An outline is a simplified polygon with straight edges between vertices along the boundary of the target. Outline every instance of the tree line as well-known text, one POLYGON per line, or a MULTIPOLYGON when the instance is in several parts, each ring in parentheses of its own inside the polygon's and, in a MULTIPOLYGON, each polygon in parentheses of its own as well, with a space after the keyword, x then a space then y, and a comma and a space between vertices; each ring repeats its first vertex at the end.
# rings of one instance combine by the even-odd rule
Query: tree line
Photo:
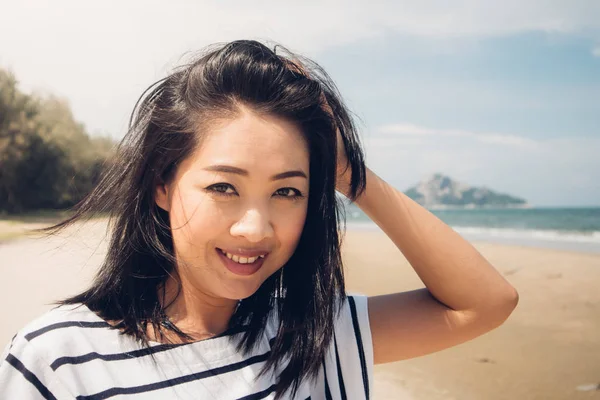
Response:
POLYGON ((65 100, 52 95, 27 94, 19 90, 17 80, 13 73, 0 68, 0 213, 18 213, 50 209, 66 209, 78 203, 97 183, 103 170, 107 167, 116 143, 108 137, 91 137, 86 131, 84 125, 75 120, 69 105, 65 100))

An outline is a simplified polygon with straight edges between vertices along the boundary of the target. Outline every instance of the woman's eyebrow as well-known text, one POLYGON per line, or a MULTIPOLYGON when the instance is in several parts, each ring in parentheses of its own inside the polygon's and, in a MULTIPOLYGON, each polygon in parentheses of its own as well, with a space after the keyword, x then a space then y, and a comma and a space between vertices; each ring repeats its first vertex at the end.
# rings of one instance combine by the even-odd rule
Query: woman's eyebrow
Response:
MULTIPOLYGON (((249 176, 249 172, 244 169, 232 166, 224 165, 212 165, 203 169, 207 171, 226 173, 235 174, 243 176, 249 176)), ((306 175, 303 171, 299 170, 291 170, 285 172, 279 173, 271 177, 272 181, 284 179, 294 177, 302 177, 308 179, 306 175)))

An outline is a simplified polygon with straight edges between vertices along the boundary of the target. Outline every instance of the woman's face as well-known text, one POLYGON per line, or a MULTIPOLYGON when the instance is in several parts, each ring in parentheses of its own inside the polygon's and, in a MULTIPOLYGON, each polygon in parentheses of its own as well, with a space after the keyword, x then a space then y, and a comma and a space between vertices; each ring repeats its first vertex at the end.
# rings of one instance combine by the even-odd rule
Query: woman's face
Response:
POLYGON ((284 265, 294 252, 302 232, 307 212, 309 181, 309 151, 301 132, 294 124, 274 116, 259 116, 244 108, 238 118, 216 124, 205 134, 198 149, 179 166, 172 181, 157 188, 157 205, 169 212, 176 256, 178 264, 177 269, 184 291, 216 299, 241 300, 252 295, 266 279, 284 265))

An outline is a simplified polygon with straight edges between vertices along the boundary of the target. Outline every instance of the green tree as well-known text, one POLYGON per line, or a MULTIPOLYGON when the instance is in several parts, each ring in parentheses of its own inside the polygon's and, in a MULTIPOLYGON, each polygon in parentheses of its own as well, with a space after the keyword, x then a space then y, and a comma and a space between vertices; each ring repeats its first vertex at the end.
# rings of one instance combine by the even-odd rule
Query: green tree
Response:
POLYGON ((106 161, 112 153, 114 142, 106 137, 91 138, 86 132, 84 126, 76 121, 67 102, 54 96, 36 96, 24 94, 18 90, 17 81, 13 74, 0 69, 0 211, 13 213, 41 209, 67 208, 77 203, 90 191, 97 182, 106 161))

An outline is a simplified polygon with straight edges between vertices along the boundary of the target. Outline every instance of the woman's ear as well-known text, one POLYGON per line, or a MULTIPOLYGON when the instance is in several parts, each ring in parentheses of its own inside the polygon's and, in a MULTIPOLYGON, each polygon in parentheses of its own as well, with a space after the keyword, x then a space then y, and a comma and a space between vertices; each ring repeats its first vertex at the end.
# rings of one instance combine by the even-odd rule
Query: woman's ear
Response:
POLYGON ((170 205, 168 187, 165 183, 161 183, 156 186, 155 191, 155 201, 158 206, 165 211, 170 212, 170 205))

